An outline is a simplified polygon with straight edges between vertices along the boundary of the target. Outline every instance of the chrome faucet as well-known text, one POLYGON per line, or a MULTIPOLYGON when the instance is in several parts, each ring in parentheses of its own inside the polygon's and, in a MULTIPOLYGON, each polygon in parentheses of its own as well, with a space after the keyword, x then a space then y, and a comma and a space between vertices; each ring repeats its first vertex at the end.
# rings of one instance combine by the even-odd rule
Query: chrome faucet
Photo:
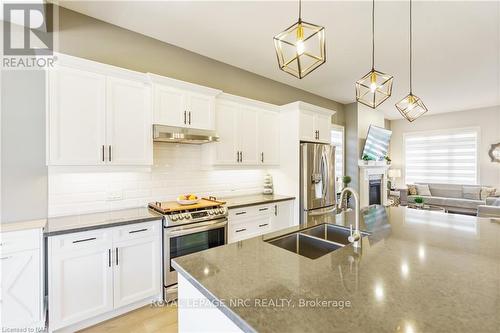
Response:
POLYGON ((350 226, 350 235, 347 240, 352 243, 355 248, 361 248, 361 233, 359 227, 359 195, 353 188, 347 187, 341 191, 339 202, 339 207, 341 207, 344 196, 347 192, 351 192, 354 198, 355 229, 353 233, 352 224, 350 226))

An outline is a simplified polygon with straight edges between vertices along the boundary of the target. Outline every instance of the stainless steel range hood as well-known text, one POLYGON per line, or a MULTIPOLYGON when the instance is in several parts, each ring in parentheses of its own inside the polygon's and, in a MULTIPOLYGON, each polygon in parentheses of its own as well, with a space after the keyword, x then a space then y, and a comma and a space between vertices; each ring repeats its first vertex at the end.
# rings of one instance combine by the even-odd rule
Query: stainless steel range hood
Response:
POLYGON ((193 129, 161 125, 155 124, 153 127, 153 141, 156 142, 174 143, 191 144, 201 144, 213 142, 217 142, 219 139, 215 131, 207 130, 193 129))

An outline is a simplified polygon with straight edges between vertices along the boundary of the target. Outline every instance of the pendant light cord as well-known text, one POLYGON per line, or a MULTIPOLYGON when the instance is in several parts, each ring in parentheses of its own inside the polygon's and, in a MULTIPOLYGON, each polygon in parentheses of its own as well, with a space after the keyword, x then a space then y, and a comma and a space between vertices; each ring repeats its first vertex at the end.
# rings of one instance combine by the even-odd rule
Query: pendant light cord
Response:
POLYGON ((375 22, 375 0, 372 0, 372 72, 374 69, 375 49, 375 42, 374 38, 375 30, 374 30, 375 25, 374 20, 375 22))
POLYGON ((299 0, 299 11, 298 9, 299 16, 298 14, 299 18, 299 22, 301 22, 301 0, 299 0))
POLYGON ((409 55, 409 64, 410 64, 409 68, 410 94, 412 94, 412 0, 409 0, 409 11, 410 15, 409 24, 409 46, 410 50, 409 55))

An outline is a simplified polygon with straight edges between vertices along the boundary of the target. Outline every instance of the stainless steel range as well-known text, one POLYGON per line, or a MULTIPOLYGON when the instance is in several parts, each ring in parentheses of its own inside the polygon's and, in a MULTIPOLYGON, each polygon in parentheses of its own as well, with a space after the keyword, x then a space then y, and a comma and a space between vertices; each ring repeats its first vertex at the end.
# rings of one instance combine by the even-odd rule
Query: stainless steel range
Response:
POLYGON ((150 208, 164 215, 163 226, 163 273, 164 297, 165 301, 169 302, 177 299, 177 272, 171 267, 171 260, 177 257, 223 245, 227 243, 227 221, 228 211, 223 202, 212 200, 203 199, 201 204, 187 206, 181 207, 175 203, 171 202, 157 202, 148 204, 150 208))

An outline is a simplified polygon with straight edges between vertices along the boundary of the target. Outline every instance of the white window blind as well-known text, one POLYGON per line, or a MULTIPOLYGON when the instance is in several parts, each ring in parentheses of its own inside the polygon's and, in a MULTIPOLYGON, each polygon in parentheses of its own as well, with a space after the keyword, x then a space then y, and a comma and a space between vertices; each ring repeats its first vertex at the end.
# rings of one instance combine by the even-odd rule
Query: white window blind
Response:
POLYGON ((405 177, 406 183, 422 182, 456 184, 477 184, 478 178, 478 130, 476 129, 454 129, 435 132, 422 132, 405 134, 404 138, 405 160, 405 177))
POLYGON ((341 126, 332 127, 331 134, 331 144, 336 147, 335 152, 335 177, 341 179, 344 175, 344 128, 341 126))

